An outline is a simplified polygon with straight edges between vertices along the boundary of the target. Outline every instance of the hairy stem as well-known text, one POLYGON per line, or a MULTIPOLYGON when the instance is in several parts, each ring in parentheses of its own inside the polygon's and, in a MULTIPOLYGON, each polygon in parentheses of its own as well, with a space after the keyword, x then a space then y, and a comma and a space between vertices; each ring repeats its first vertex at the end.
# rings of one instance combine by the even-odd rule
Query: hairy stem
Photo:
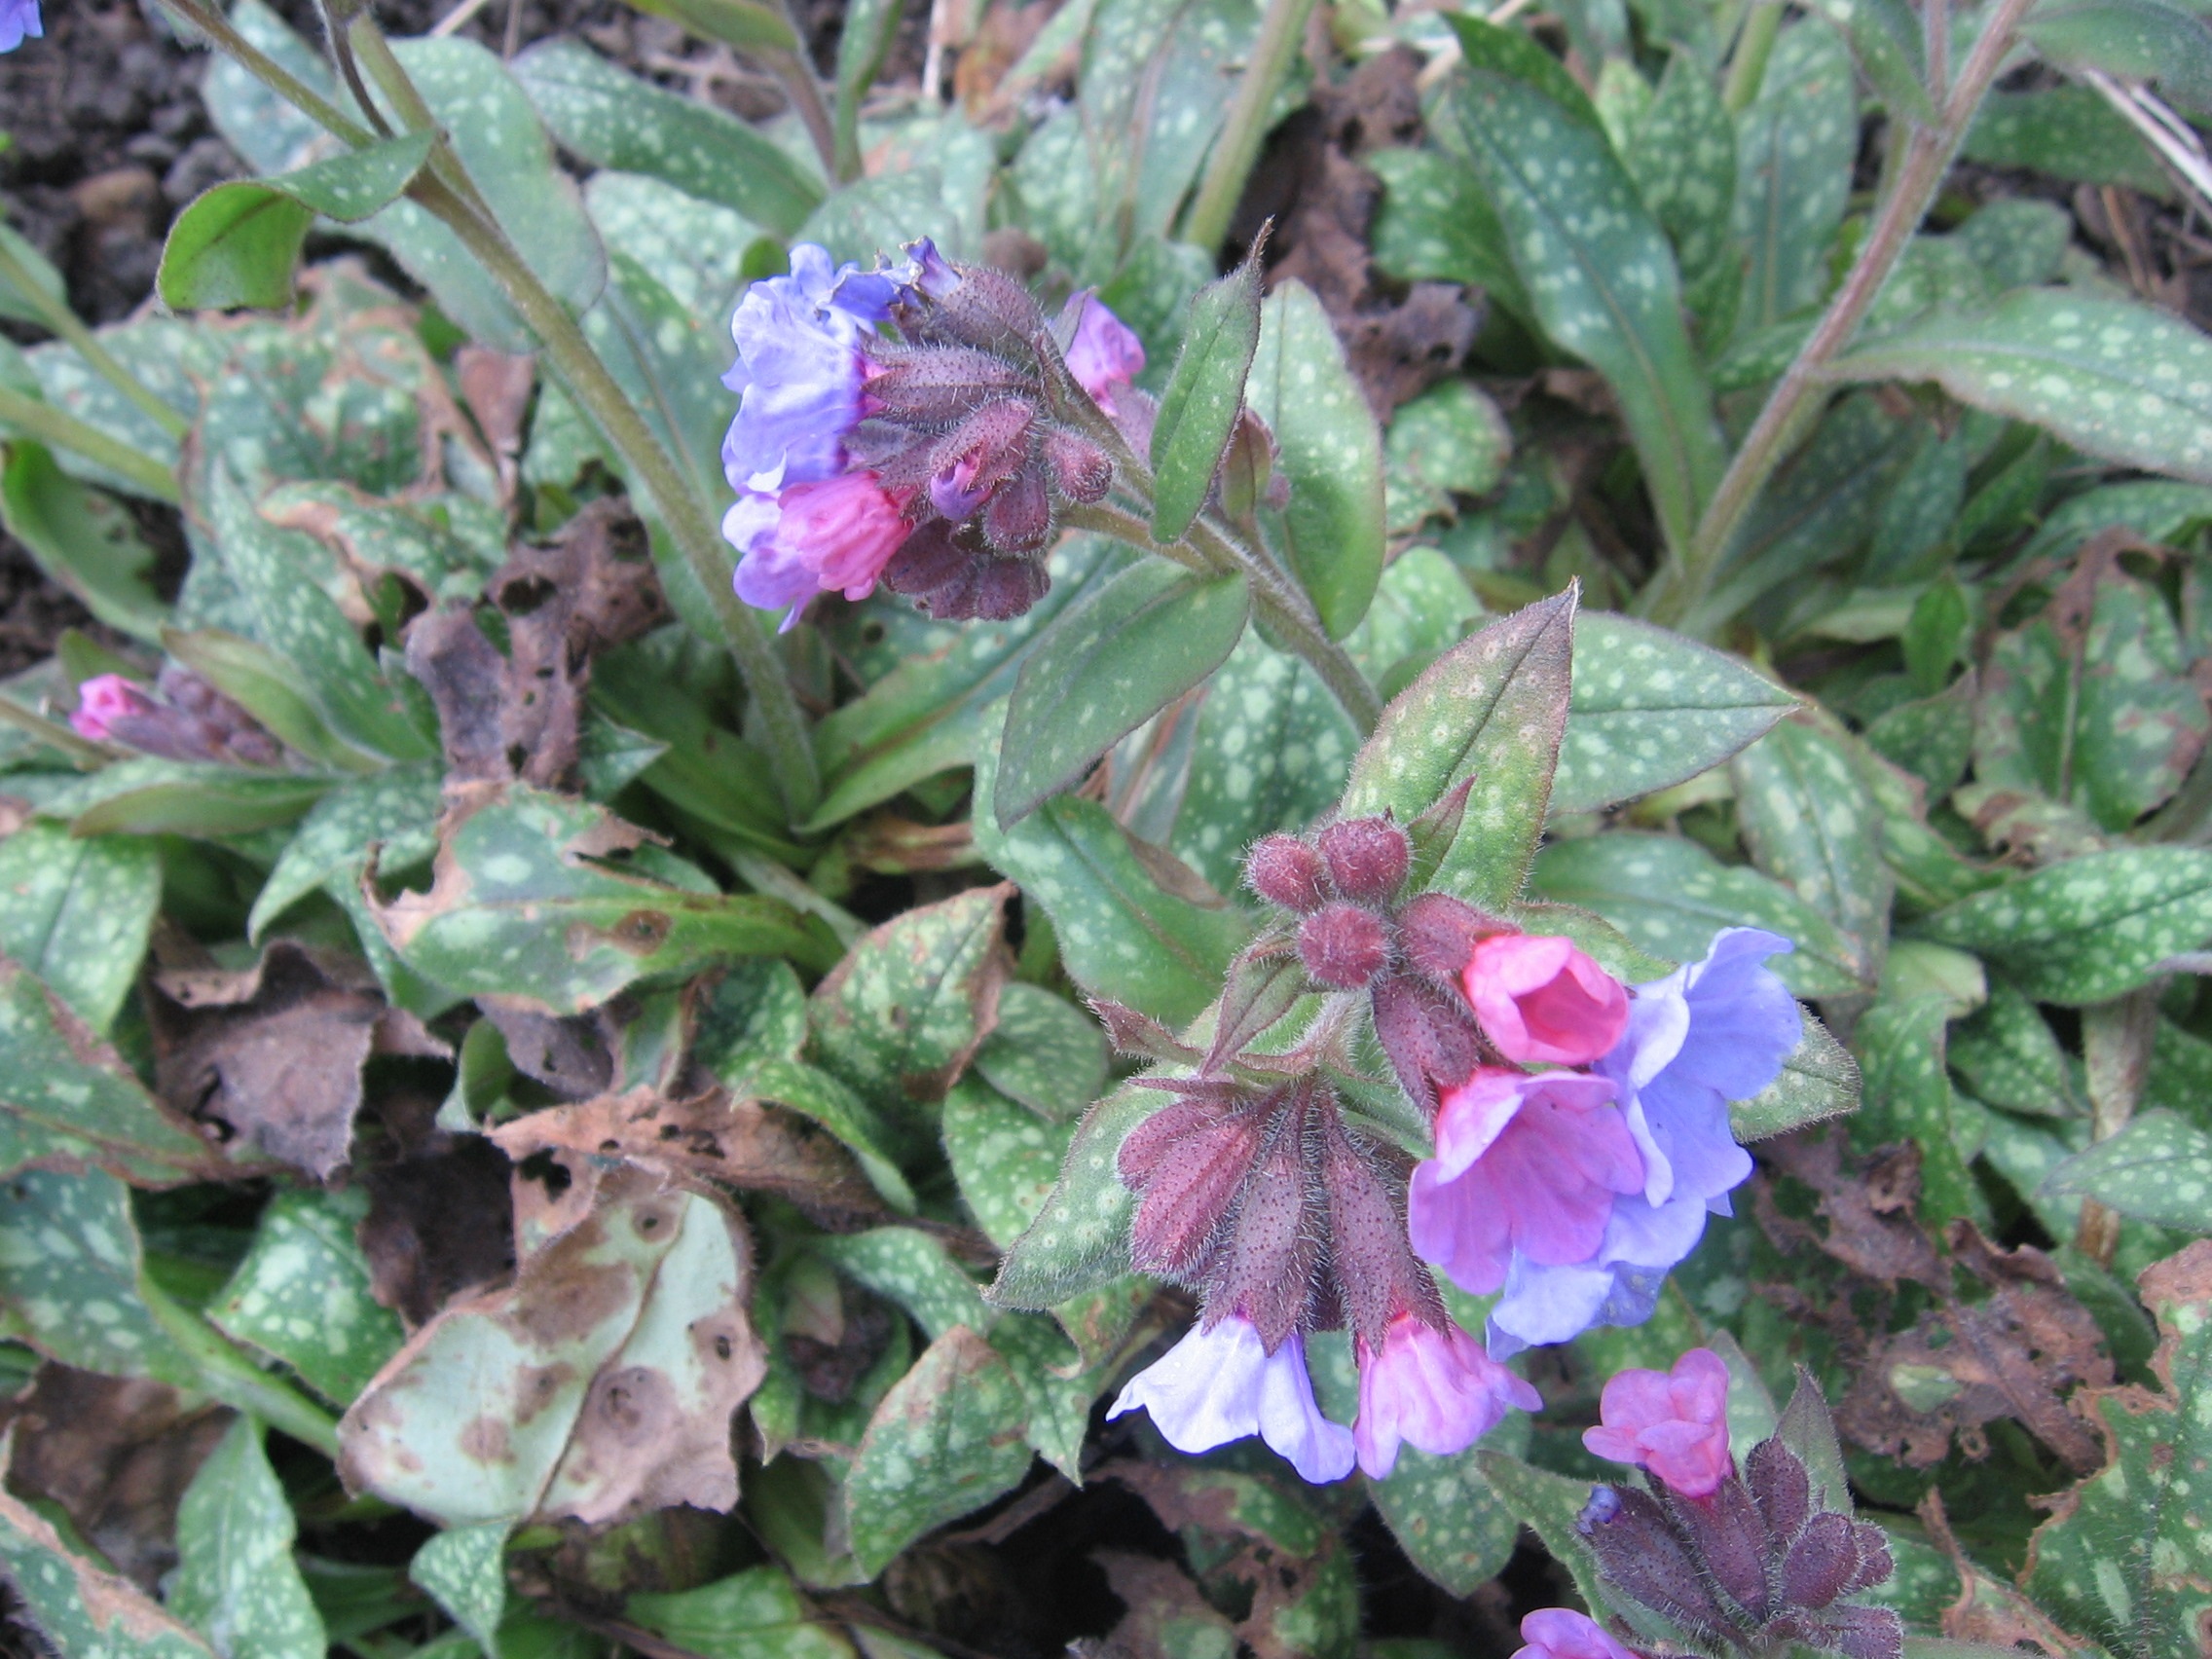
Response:
POLYGON ((1269 0, 1263 21, 1230 111, 1185 222, 1184 239, 1213 255, 1228 236, 1230 224, 1266 136, 1269 114, 1293 62, 1315 0, 1269 0))
POLYGON ((244 38, 218 10, 198 0, 159 0, 165 8, 202 33, 258 80, 350 147, 359 148, 373 141, 376 133, 348 117, 343 110, 311 88, 244 38))
POLYGON ((0 386, 0 426, 6 426, 55 448, 68 449, 128 480, 131 487, 142 495, 173 505, 180 499, 177 483, 170 471, 149 457, 72 415, 39 399, 0 386))
POLYGON ((1672 626, 1690 616, 1711 593, 1727 547, 1742 520, 1812 413, 1807 402, 1825 389, 1825 366, 1848 344, 1932 203, 1954 154, 2011 44, 2017 24, 2033 0, 2000 0, 1947 96, 1938 103, 1936 126, 1912 128, 1901 163, 1849 274, 1810 337, 1769 395, 1700 519, 1679 578, 1659 592, 1648 609, 1653 619, 1672 626))
POLYGON ((32 273, 4 239, 0 239, 0 283, 14 289, 38 314, 39 321, 72 349, 135 406, 172 436, 181 437, 189 430, 190 421, 153 392, 115 357, 69 307, 65 299, 51 294, 37 283, 32 273))
POLYGON ((1751 0, 1731 57, 1722 92, 1722 104, 1731 115, 1740 114, 1755 100, 1763 85, 1766 69, 1779 33, 1785 8, 1784 0, 1751 0))

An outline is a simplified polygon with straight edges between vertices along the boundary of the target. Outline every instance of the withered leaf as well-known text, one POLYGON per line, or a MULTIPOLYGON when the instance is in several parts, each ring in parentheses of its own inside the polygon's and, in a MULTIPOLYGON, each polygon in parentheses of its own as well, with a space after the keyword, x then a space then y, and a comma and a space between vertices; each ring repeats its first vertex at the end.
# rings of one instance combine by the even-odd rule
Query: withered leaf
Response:
POLYGON ((370 1266, 372 1293, 378 1303, 398 1312, 411 1327, 424 1323, 454 1295, 482 1286, 509 1272, 515 1262, 509 1225, 509 1161, 498 1148, 476 1135, 435 1142, 410 1156, 357 1173, 372 1201, 357 1235, 370 1266))
POLYGON ((341 1425, 341 1471, 350 1489, 373 1493, 448 1527, 569 1517, 599 1526, 680 1503, 725 1512, 738 1497, 737 1471, 729 1444, 729 1418, 765 1376, 766 1353, 748 1317, 752 1273, 748 1241, 736 1215, 714 1198, 662 1188, 651 1173, 628 1167, 603 1177, 596 1211, 523 1262, 512 1284, 451 1306, 412 1338, 348 1413, 341 1425))
MULTIPOLYGON (((1846 1140, 1841 1134, 1825 1133, 1818 1136, 1792 1135, 1770 1140, 1759 1149, 1771 1163, 1812 1188, 1818 1196, 1818 1211, 1829 1223, 1825 1231, 1788 1225, 1789 1231, 1810 1241, 1859 1275, 1886 1286, 1910 1281, 1947 1292, 1951 1278, 1934 1242, 1915 1220, 1920 1185, 1920 1152, 1911 1142, 1881 1149, 1861 1167, 1845 1167, 1846 1140)), ((1762 1197, 1762 1221, 1772 1232, 1784 1225, 1762 1197)))
POLYGON ((477 999, 478 1007, 503 1037, 509 1060, 516 1070, 567 1099, 585 1099, 605 1091, 612 1077, 613 1056, 602 1019, 596 1014, 560 1018, 488 995, 477 999))
POLYGON ((130 1653, 134 1659, 214 1659, 214 1649, 126 1578, 110 1572, 72 1551, 47 1519, 0 1486, 0 1572, 12 1581, 28 1609, 31 1622, 48 1637, 54 1650, 66 1653, 130 1653))
POLYGON ((1170 1650, 1167 1641, 1170 1625, 1185 1635, 1194 1628, 1214 1632, 1222 1652, 1234 1649, 1234 1627, 1227 1618, 1207 1604, 1194 1583, 1171 1562, 1120 1550, 1098 1550, 1090 1558, 1105 1571, 1111 1591, 1127 1608, 1100 1650, 1100 1659, 1142 1659, 1170 1650))
POLYGON ((386 1005, 365 964, 282 940, 271 943, 255 966, 244 971, 172 970, 157 974, 149 1010, 157 1042, 157 1082, 164 1099, 190 1117, 219 1123, 254 1150, 323 1179, 348 1161, 353 1122, 362 1100, 361 1068, 373 1052, 443 1057, 451 1051, 412 1014, 386 1005))

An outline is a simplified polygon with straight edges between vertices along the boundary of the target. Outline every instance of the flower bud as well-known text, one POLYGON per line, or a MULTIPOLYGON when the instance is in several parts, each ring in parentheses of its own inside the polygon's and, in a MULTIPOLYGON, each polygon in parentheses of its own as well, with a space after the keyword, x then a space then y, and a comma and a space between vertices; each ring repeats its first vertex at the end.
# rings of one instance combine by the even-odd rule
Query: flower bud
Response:
POLYGON ((1825 1512, 1812 1517, 1788 1547, 1782 1566, 1781 1590, 1785 1602, 1805 1609, 1825 1608, 1837 1600, 1858 1569, 1859 1559, 1852 1519, 1840 1513, 1825 1512))
POLYGON ((1448 894, 1431 892, 1415 895, 1398 912, 1399 945, 1408 965, 1440 985, 1457 990, 1461 974, 1471 959, 1476 945, 1488 938, 1517 932, 1512 924, 1493 918, 1448 894))
POLYGON ((1032 354, 1031 343, 1046 326, 1042 313, 1025 286, 1006 274, 983 266, 955 266, 960 281, 940 297, 935 296, 914 323, 912 332, 987 350, 1014 351, 1018 357, 1032 354))
POLYGON ((1405 878, 1410 861, 1410 846, 1404 833, 1385 817, 1369 817, 1339 822, 1320 831, 1318 847, 1341 895, 1358 903, 1382 904, 1394 897, 1405 878))
POLYGON ((1208 1312, 1235 1311, 1250 1319, 1271 1350, 1309 1321, 1309 1306, 1321 1262, 1321 1242, 1327 1231, 1307 1167, 1305 1143, 1310 1085, 1301 1084, 1283 1092, 1267 1125, 1267 1145, 1248 1175, 1207 1295, 1208 1312))
POLYGON ((1000 358, 968 347, 925 347, 897 352, 886 361, 872 361, 863 391, 876 414, 898 420, 936 424, 954 424, 987 401, 1033 389, 1035 380, 1000 358))
POLYGON ((1601 1575, 1624 1594, 1681 1628, 1690 1637, 1707 1641, 1721 1639, 1731 1626, 1684 1540, 1674 1530, 1655 1498, 1641 1491, 1613 1489, 1618 1505, 1611 1515, 1583 1530, 1597 1556, 1601 1575))
POLYGON ((1457 1086, 1474 1072, 1482 1059, 1479 1039, 1473 1024, 1448 994, 1414 975, 1394 974, 1375 983, 1372 998, 1376 1036, 1407 1094, 1425 1111, 1436 1111, 1442 1092, 1457 1086))
POLYGON ((1309 844, 1285 833, 1272 833, 1256 842, 1247 856, 1245 879, 1257 896, 1278 906, 1304 914, 1318 910, 1329 900, 1325 868, 1320 856, 1309 844))
POLYGON ((1388 964, 1389 937, 1382 919, 1358 905, 1341 901, 1330 903, 1307 917, 1299 929, 1298 951, 1309 975, 1320 983, 1339 989, 1355 989, 1366 985, 1388 964))
POLYGON ((982 509, 983 534, 991 548, 1003 554, 1038 553, 1049 544, 1052 531, 1052 513, 1050 498, 1042 478, 1034 470, 1024 469, 1011 476, 993 492, 982 509))
POLYGON ((1779 1539, 1790 1539, 1805 1526, 1810 1512, 1810 1478, 1805 1465, 1779 1437, 1771 1437, 1756 1444, 1745 1458, 1745 1476, 1769 1530, 1779 1539))
POLYGON ((1055 426, 1046 432, 1043 447, 1054 489, 1067 500, 1088 504, 1103 498, 1111 489, 1115 470, 1111 460, 1099 446, 1079 434, 1055 426))

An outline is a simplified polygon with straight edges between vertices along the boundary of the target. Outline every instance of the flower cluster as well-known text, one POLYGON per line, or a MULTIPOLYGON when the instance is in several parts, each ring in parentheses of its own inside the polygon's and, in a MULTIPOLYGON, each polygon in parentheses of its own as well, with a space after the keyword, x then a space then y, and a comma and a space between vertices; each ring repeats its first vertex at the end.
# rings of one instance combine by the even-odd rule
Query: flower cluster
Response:
POLYGON ((44 35, 39 0, 0 0, 0 54, 18 49, 25 38, 40 38, 44 35))
MULTIPOLYGON (((1578 1523, 1606 1584, 1702 1645, 1760 1655, 1795 1643, 1853 1659, 1899 1659, 1903 1631, 1896 1611, 1845 1601, 1889 1579, 1894 1565, 1881 1529, 1853 1519, 1842 1492, 1817 1491, 1809 1466, 1779 1435, 1752 1447, 1740 1473, 1727 1446, 1725 1365, 1710 1350, 1692 1349, 1668 1373, 1630 1370, 1613 1377, 1603 1393, 1601 1426, 1585 1432, 1585 1446, 1600 1456, 1640 1465, 1651 1476, 1652 1488, 1597 1487, 1578 1523)), ((1604 1648, 1565 1626, 1541 1640, 1523 1627, 1541 1659, 1621 1659, 1618 1643, 1604 1648)))
POLYGON ((724 472, 737 497, 721 528, 741 555, 734 585, 747 604, 788 610, 787 629, 817 592, 864 598, 880 579, 943 619, 1007 618, 1027 611, 1048 588, 1044 565, 1062 503, 1095 503, 1112 488, 1114 463, 1098 440, 1102 423, 1149 424, 1150 402, 1130 387, 1146 359, 1137 338, 1090 294, 1077 294, 1053 323, 1019 283, 993 269, 953 265, 923 240, 896 267, 866 273, 806 242, 793 247, 789 275, 752 283, 731 318, 738 359, 723 381, 742 400, 723 446, 724 472))
POLYGON ((1118 1173, 1140 1198, 1131 1228, 1131 1265, 1200 1292, 1202 1319, 1181 1346, 1126 1387, 1115 1413, 1145 1407, 1172 1444, 1192 1453, 1257 1432, 1313 1480, 1389 1472, 1402 1442, 1440 1456, 1465 1449, 1515 1405, 1535 1410, 1538 1397, 1498 1361, 1531 1344, 1565 1341, 1592 1325, 1648 1318, 1658 1287, 1751 1166, 1729 1130, 1728 1103, 1764 1089, 1801 1035, 1797 1004, 1763 963, 1789 942, 1751 929, 1721 933, 1706 960, 1632 989, 1564 938, 1532 935, 1443 893, 1418 890, 1417 852, 1456 830, 1463 790, 1409 830, 1382 817, 1338 821, 1310 839, 1272 834, 1252 848, 1245 876, 1256 894, 1297 917, 1252 948, 1343 1003, 1360 997, 1396 1080, 1431 1122, 1435 1154, 1418 1162, 1357 1131, 1313 1065, 1206 1054, 1192 1077, 1147 1079, 1177 1097, 1123 1142, 1118 1173), (1349 1432, 1320 1415, 1305 1367, 1305 1336, 1348 1327, 1359 1371, 1359 1412, 1349 1432), (1448 1316, 1429 1265, 1469 1294, 1495 1295, 1486 1348, 1448 1316))
POLYGON ((281 763, 283 749, 238 705, 201 678, 171 663, 164 665, 152 695, 120 674, 91 677, 78 686, 78 708, 67 717, 74 731, 90 741, 115 744, 167 759, 268 766, 281 763))

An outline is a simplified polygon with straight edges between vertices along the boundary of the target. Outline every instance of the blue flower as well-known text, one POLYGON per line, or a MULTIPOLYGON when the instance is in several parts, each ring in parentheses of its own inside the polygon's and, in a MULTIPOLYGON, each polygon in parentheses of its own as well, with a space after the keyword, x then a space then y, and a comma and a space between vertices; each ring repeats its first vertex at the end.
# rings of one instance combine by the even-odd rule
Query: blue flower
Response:
POLYGON ((1196 1325, 1169 1352, 1129 1382, 1107 1416, 1112 1418, 1146 1409, 1164 1438, 1180 1451, 1194 1455, 1256 1434, 1292 1464, 1305 1480, 1318 1485, 1342 1479, 1350 1472, 1356 1457, 1352 1432, 1323 1416, 1314 1398, 1301 1336, 1293 1332, 1271 1355, 1252 1321, 1234 1313, 1210 1325, 1196 1325))
POLYGON ((1595 1324, 1634 1325, 1649 1317, 1666 1275, 1700 1241, 1707 1214, 1732 1214, 1727 1194, 1750 1175, 1752 1161, 1731 1133, 1728 1104, 1754 1096, 1771 1083, 1801 1037, 1801 1015, 1790 993, 1764 964, 1768 957, 1793 949, 1788 940, 1756 929, 1730 929, 1717 934, 1705 960, 1637 988, 1627 1031, 1594 1069, 1614 1082, 1629 1129, 1644 1159, 1645 1180, 1642 1191, 1615 1197, 1599 1250, 1582 1263, 1545 1266, 1517 1253, 1489 1324, 1490 1349, 1500 1358, 1530 1345, 1564 1342, 1595 1324))
POLYGON ((12 51, 18 47, 25 38, 43 38, 43 29, 39 0, 0 0, 0 53, 12 51))

